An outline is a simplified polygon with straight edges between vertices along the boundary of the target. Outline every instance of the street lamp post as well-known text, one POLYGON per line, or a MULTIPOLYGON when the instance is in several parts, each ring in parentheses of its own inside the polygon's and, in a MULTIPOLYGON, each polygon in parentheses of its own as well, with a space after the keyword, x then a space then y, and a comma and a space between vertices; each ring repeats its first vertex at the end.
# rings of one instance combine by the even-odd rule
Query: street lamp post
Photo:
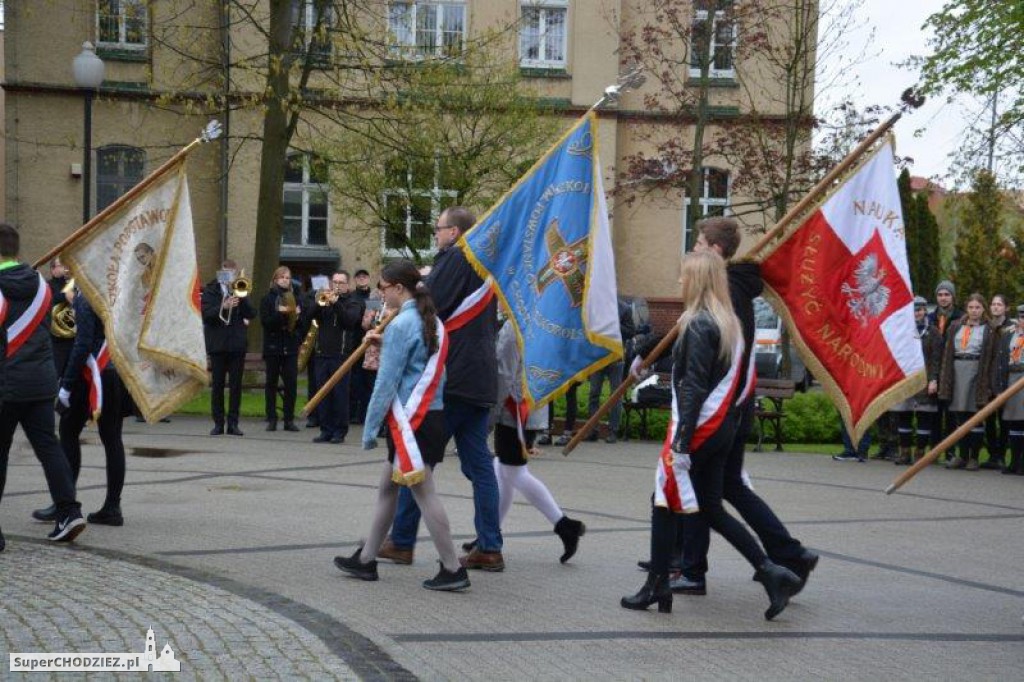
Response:
POLYGON ((87 223, 91 217, 90 194, 91 190, 92 102, 96 91, 103 82, 105 67, 104 62, 96 55, 92 44, 87 41, 82 45, 82 50, 73 60, 72 67, 75 83, 84 90, 84 139, 83 162, 83 224, 87 223))

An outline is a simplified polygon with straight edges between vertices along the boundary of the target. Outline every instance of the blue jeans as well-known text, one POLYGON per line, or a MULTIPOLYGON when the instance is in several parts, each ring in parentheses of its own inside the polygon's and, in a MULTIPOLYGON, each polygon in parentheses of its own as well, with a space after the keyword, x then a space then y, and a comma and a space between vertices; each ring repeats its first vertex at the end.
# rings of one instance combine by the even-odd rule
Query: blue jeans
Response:
MULTIPOLYGON (((475 515, 474 520, 479 550, 491 552, 501 551, 502 545, 498 507, 498 488, 493 466, 493 456, 487 445, 487 427, 490 408, 483 406, 450 399, 445 399, 444 411, 448 432, 455 440, 462 471, 472 484, 475 515)), ((394 545, 401 548, 412 548, 415 544, 421 514, 408 489, 404 486, 399 495, 398 507, 390 536, 394 545)))
POLYGON ((856 454, 862 458, 866 458, 871 441, 870 432, 864 435, 855 451, 851 438, 846 429, 844 424, 840 423, 842 441, 844 448, 844 453, 856 454))

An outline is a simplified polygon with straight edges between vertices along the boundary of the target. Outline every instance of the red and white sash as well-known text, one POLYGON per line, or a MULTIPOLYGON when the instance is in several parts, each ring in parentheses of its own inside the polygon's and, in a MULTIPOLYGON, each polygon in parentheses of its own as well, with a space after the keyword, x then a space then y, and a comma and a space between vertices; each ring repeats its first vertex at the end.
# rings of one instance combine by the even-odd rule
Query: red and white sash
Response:
POLYGON ((82 371, 84 383, 88 391, 90 414, 94 422, 98 420, 102 411, 103 402, 102 373, 110 363, 110 356, 106 340, 95 355, 89 355, 82 371))
MULTIPOLYGON (((6 357, 11 358, 28 339, 39 326, 49 311, 52 295, 51 289, 41 275, 38 275, 39 285, 36 295, 28 307, 10 326, 7 331, 7 346, 6 357)), ((6 299, 3 304, 3 314, 6 318, 7 306, 6 299)))
POLYGON ((443 376, 448 347, 448 339, 444 324, 437 319, 438 350, 429 357, 425 368, 404 406, 397 396, 393 400, 386 420, 395 446, 395 455, 393 464, 392 481, 400 485, 412 486, 422 482, 425 476, 425 466, 414 434, 425 417, 443 376))
POLYGON ((530 450, 526 440, 525 429, 525 425, 530 413, 529 406, 525 400, 517 401, 510 395, 504 400, 504 406, 515 421, 516 425, 518 438, 525 458, 530 450))
MULTIPOLYGON (((693 513, 699 511, 695 493, 689 474, 691 464, 690 453, 676 454, 671 449, 679 418, 674 382, 672 382, 671 414, 656 473, 655 505, 668 508, 676 513, 693 513)), ((723 379, 716 385, 702 405, 698 417, 697 423, 690 441, 690 452, 696 452, 721 426, 733 403, 741 373, 741 360, 733 362, 723 379)), ((741 359, 744 343, 741 337, 736 343, 732 357, 741 359)))
POLYGON ((494 297, 493 280, 489 276, 482 286, 465 298, 462 302, 444 323, 446 331, 450 333, 459 329, 477 317, 488 305, 494 297))

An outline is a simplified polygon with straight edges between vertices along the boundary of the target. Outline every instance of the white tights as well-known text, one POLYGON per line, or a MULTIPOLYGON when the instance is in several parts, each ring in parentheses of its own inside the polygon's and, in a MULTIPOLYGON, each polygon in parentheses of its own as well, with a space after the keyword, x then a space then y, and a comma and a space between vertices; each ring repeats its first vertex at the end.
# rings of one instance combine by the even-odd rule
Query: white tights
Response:
POLYGON ((528 469, 528 465, 516 466, 501 464, 499 460, 494 458, 494 467, 499 489, 499 521, 503 522, 512 504, 515 492, 519 491, 527 501, 540 511, 552 525, 556 524, 564 515, 561 509, 544 483, 532 475, 528 469))

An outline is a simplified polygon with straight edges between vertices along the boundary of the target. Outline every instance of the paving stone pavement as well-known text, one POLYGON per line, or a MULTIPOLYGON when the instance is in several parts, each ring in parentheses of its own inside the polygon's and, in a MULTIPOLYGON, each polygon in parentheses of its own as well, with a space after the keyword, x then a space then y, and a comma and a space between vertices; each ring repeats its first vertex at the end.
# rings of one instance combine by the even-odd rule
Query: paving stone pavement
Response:
MULTIPOLYGON (((129 456, 123 528, 92 526, 70 547, 48 545, 41 539, 49 528, 28 518, 31 510, 48 503, 40 468, 20 433, 16 438, 0 519, 9 546, 0 556, 0 655, 15 651, 140 651, 147 627, 154 627, 159 648, 167 640, 181 662, 183 679, 646 679, 799 680, 939 679, 1018 680, 1024 667, 1024 478, 929 469, 897 496, 880 493, 899 470, 888 463, 835 463, 826 457, 786 453, 749 454, 747 463, 757 488, 799 538, 823 557, 805 592, 772 624, 762 619, 766 598, 742 558, 719 538, 713 539, 707 597, 676 597, 673 614, 624 611, 617 601, 644 581, 634 562, 649 551, 648 505, 657 445, 650 443, 584 444, 568 459, 550 451, 530 464, 570 515, 588 523, 578 556, 566 566, 558 563, 560 544, 541 514, 518 500, 504 525, 506 572, 472 575, 473 588, 462 594, 428 593, 419 583, 436 572, 436 553, 423 531, 413 567, 380 564, 381 581, 371 584, 342 577, 330 562, 334 555, 352 553, 368 526, 384 452, 358 450, 358 428, 342 446, 312 445, 312 434, 264 433, 257 422, 243 424, 246 438, 209 438, 206 420, 177 417, 168 425, 125 424, 129 456)), ((438 483, 458 543, 472 536, 472 495, 453 455, 438 468, 438 483)), ((94 510, 104 495, 103 456, 94 433, 87 433, 79 495, 86 511, 94 510)))

